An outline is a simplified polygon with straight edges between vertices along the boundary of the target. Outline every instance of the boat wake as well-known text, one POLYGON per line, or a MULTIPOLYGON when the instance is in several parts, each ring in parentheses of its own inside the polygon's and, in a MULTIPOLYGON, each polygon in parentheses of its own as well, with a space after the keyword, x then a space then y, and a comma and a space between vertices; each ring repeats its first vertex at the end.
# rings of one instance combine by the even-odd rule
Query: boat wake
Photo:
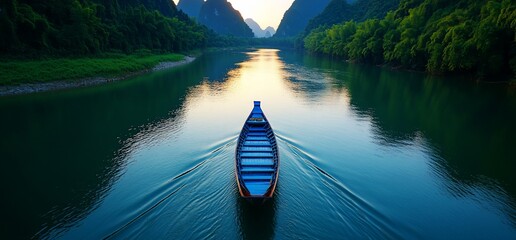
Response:
POLYGON ((234 159, 237 136, 232 136, 221 140, 203 150, 187 169, 171 177, 149 192, 143 199, 134 203, 132 213, 105 237, 105 239, 150 238, 167 238, 180 236, 191 239, 224 237, 230 239, 244 238, 265 231, 264 238, 313 238, 326 239, 345 238, 362 239, 366 238, 381 239, 420 238, 414 230, 389 217, 372 204, 353 191, 342 181, 317 164, 322 161, 305 149, 302 144, 281 134, 277 134, 279 150, 281 160, 279 180, 275 195, 271 204, 263 206, 253 206, 240 199, 234 175, 234 159), (261 219, 258 223, 251 219, 261 219))
MULTIPOLYGON (((169 209, 176 209, 179 218, 182 215, 188 215, 188 205, 203 206, 195 201, 199 201, 199 199, 184 196, 196 192, 205 187, 210 181, 210 175, 228 174, 232 174, 233 168, 233 162, 225 161, 229 156, 231 151, 234 151, 234 147, 237 137, 234 136, 221 140, 208 147, 200 157, 193 161, 194 165, 164 182, 147 194, 144 198, 133 205, 134 210, 118 228, 103 238, 106 239, 124 239, 128 237, 133 238, 139 236, 149 236, 147 231, 152 228, 146 223, 151 222, 162 216, 163 212, 171 211, 169 209), (218 165, 223 158, 226 163, 222 166, 218 165), (170 206, 175 206, 182 206, 179 208, 170 206), (215 166, 220 166, 214 169, 212 168, 215 166)), ((231 186, 226 186, 222 192, 231 192, 231 186)), ((206 199, 212 199, 214 196, 207 195, 206 199)))
POLYGON ((317 165, 320 160, 315 156, 304 150, 300 143, 281 134, 277 134, 282 155, 282 163, 281 182, 284 183, 290 181, 285 178, 294 178, 291 180, 301 182, 302 188, 297 189, 291 193, 284 193, 288 189, 281 188, 281 193, 282 197, 294 197, 303 202, 307 201, 310 195, 314 195, 314 199, 325 201, 317 203, 302 203, 303 206, 310 206, 317 209, 316 211, 304 207, 298 208, 305 210, 306 216, 296 217, 299 219, 314 219, 313 213, 321 211, 328 216, 323 219, 326 221, 339 221, 342 227, 333 231, 324 230, 324 223, 318 223, 305 220, 306 228, 313 228, 321 227, 321 230, 317 229, 312 229, 312 231, 321 231, 320 233, 328 232, 328 236, 317 236, 323 238, 348 237, 361 239, 365 238, 380 239, 388 238, 391 239, 400 239, 409 236, 417 238, 415 231, 409 227, 405 226, 400 222, 396 222, 382 213, 373 205, 346 186, 343 182, 332 175, 317 165), (296 174, 297 170, 303 174, 296 174), (294 196, 287 196, 290 194, 294 194, 294 196), (288 166, 292 163, 292 167, 288 166))

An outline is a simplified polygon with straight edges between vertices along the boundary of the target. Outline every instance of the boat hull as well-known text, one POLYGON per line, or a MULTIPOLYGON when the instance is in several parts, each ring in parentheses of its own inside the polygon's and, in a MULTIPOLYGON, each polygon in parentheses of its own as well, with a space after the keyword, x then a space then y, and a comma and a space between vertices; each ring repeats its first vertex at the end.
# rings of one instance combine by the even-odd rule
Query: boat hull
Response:
POLYGON ((255 101, 254 106, 243 127, 238 140, 235 157, 235 175, 240 195, 251 202, 256 203, 262 203, 273 196, 275 191, 279 174, 279 158, 277 145, 275 135, 265 115, 261 109, 259 101, 255 101))

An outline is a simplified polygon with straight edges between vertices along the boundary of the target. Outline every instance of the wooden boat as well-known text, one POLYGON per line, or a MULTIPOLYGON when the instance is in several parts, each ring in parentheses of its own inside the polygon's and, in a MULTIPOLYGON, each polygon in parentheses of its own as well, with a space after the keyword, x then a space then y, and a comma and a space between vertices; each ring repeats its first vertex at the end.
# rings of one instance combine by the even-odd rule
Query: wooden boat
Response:
POLYGON ((254 106, 241 131, 236 148, 236 178, 239 190, 241 196, 250 200, 260 202, 272 197, 275 190, 278 178, 279 168, 279 158, 277 145, 275 135, 271 127, 260 106, 260 101, 254 101, 254 106))

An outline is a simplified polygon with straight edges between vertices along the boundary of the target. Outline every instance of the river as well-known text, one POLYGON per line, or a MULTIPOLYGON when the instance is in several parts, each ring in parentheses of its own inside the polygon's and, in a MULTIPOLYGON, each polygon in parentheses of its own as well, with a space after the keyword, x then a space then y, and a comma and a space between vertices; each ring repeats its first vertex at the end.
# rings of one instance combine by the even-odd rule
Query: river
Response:
POLYGON ((2 239, 32 238, 51 239, 243 239, 514 239, 516 235, 516 153, 516 90, 503 84, 487 84, 448 78, 431 77, 421 73, 401 72, 273 49, 252 49, 208 53, 186 66, 154 72, 101 86, 0 98, 0 137, 3 222, 0 226, 2 239), (239 197, 234 175, 234 152, 238 134, 253 105, 253 100, 262 100, 262 107, 277 135, 281 163, 278 185, 274 198, 262 206, 251 205, 239 197))

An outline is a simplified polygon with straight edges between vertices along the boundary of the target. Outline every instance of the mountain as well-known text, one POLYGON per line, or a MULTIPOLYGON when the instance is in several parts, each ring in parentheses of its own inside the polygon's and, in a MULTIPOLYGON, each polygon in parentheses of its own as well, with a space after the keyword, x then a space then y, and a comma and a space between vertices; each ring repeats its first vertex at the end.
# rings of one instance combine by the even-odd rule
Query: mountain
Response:
POLYGON ((255 37, 258 38, 267 38, 272 36, 275 32, 274 28, 270 27, 270 26, 265 29, 266 30, 261 29, 261 28, 258 23, 256 23, 253 19, 249 18, 247 18, 246 20, 245 18, 245 23, 250 27, 253 32, 255 37), (268 35, 267 33, 268 31, 268 35))
POLYGON ((198 17, 202 6, 204 2, 204 0, 180 0, 177 6, 177 8, 181 10, 185 13, 190 17, 192 18, 196 18, 198 17))
POLYGON ((242 37, 253 37, 254 35, 252 31, 244 21, 239 11, 235 10, 230 3, 225 0, 207 0, 202 6, 199 14, 198 21, 203 24, 220 34, 226 35, 230 35, 242 37))
POLYGON ((250 27, 253 32, 255 37, 260 38, 265 34, 263 28, 262 30, 258 23, 256 23, 253 19, 249 18, 247 18, 246 20, 245 18, 245 23, 250 27))
POLYGON ((321 13, 323 11, 330 1, 331 0, 295 0, 289 9, 285 13, 274 37, 290 37, 295 36, 303 32, 307 25, 309 20, 321 13))
POLYGON ((264 31, 265 31, 265 36, 266 38, 272 36, 276 33, 276 30, 272 27, 271 26, 267 27, 264 31), (269 34, 270 36, 267 35, 269 34))
POLYGON ((353 17, 353 10, 350 4, 349 4, 344 0, 332 0, 324 10, 322 13, 310 20, 304 32, 307 34, 312 30, 320 26, 331 26, 335 24, 340 23, 353 17))
POLYGON ((394 10, 399 4, 400 0, 358 0, 353 2, 344 0, 332 0, 324 10, 322 13, 310 20, 305 30, 305 34, 307 34, 314 29, 320 26, 325 26, 330 27, 335 24, 351 20, 361 22, 371 18, 383 18, 389 10, 394 10))

